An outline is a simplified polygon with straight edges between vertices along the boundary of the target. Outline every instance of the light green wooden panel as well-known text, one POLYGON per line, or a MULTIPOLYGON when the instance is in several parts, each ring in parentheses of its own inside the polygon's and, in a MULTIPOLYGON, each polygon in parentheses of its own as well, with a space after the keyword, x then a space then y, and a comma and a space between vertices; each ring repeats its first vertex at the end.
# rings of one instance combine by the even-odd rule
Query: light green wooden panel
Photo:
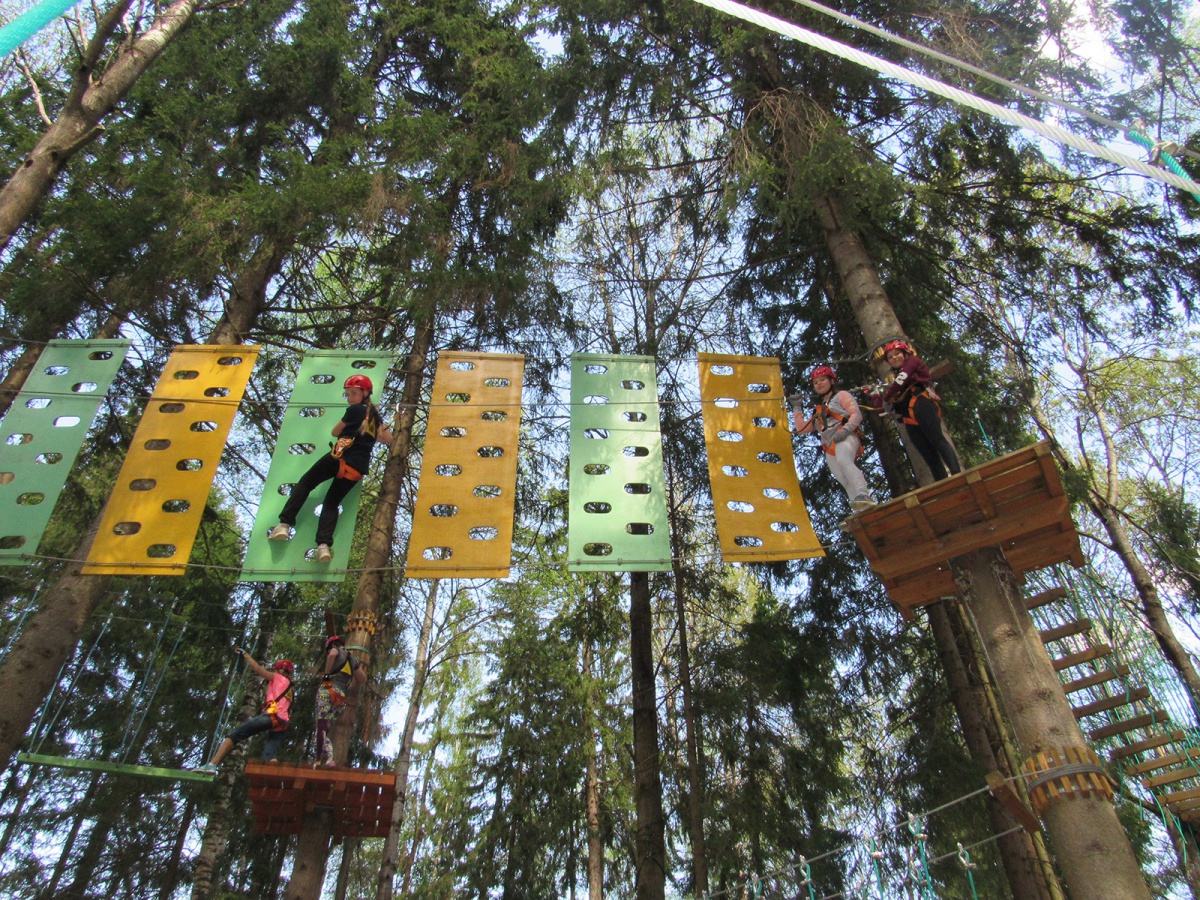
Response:
POLYGON ((5 417, 0 432, 0 565, 24 564, 36 550, 95 415, 130 347, 127 340, 53 341, 47 345, 5 417))
POLYGON ((329 482, 316 487, 298 515, 294 535, 290 541, 267 541, 267 532, 276 524, 287 497, 285 485, 294 484, 321 455, 329 452, 332 439, 330 432, 347 407, 342 385, 350 375, 363 374, 371 378, 374 386, 373 399, 377 404, 393 354, 371 351, 312 351, 305 354, 285 414, 243 564, 241 580, 259 582, 343 582, 362 491, 361 485, 353 488, 343 502, 334 538, 332 563, 319 564, 305 557, 315 546, 318 507, 322 501, 329 482))
POLYGON ((572 357, 569 489, 568 568, 572 571, 665 571, 671 568, 670 547, 659 412, 654 361, 652 357, 581 354, 572 357))

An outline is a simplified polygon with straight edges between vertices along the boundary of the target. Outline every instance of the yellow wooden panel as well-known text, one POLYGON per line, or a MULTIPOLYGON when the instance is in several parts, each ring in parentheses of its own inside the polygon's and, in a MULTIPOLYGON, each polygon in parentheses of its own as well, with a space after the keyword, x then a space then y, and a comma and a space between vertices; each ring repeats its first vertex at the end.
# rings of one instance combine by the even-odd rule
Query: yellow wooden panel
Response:
POLYGON ((510 568, 524 357, 518 354, 489 354, 442 351, 433 387, 421 473, 406 566, 407 578, 463 577, 472 578, 507 578, 510 568))
POLYGON ((83 571, 87 574, 183 575, 225 443, 260 348, 256 346, 177 346, 169 360, 144 411, 106 509, 101 526, 83 571))
POLYGON ((778 359, 701 353, 699 357, 700 383, 709 472, 722 557, 727 561, 760 562, 824 556, 823 551, 809 519, 796 474, 778 359))

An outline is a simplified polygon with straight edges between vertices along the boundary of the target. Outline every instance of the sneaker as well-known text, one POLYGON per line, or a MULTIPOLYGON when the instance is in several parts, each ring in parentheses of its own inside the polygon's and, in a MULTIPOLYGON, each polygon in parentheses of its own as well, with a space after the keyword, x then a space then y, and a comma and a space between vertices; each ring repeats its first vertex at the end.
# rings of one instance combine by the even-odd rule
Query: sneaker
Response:
POLYGON ((275 766, 280 765, 280 759, 274 758, 266 761, 265 760, 265 764, 275 766))
POLYGON ((314 558, 317 563, 325 564, 332 561, 333 555, 329 546, 325 544, 319 544, 316 549, 314 558))
POLYGON ((215 775, 219 773, 219 767, 212 764, 206 764, 199 767, 196 771, 207 774, 215 775))
POLYGON ((869 509, 876 505, 876 501, 868 495, 860 495, 849 502, 854 513, 859 513, 869 509))
POLYGON ((268 534, 267 539, 271 541, 279 541, 290 540, 291 536, 291 528, 287 524, 279 523, 270 530, 268 534))

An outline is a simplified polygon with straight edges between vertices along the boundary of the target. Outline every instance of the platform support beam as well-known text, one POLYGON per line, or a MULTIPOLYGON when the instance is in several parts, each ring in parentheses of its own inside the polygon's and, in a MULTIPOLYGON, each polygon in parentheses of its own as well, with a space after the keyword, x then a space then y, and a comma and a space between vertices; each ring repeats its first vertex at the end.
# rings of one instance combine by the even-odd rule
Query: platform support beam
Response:
MULTIPOLYGON (((1059 747, 1088 748, 1034 623, 1025 605, 1011 568, 999 549, 987 548, 951 560, 957 591, 974 617, 1007 712, 1025 757, 1059 747)), ((1051 804, 1042 816, 1051 837, 1070 897, 1077 899, 1103 897, 1113 900, 1149 900, 1150 895, 1133 850, 1110 800, 1090 794, 1051 804)))

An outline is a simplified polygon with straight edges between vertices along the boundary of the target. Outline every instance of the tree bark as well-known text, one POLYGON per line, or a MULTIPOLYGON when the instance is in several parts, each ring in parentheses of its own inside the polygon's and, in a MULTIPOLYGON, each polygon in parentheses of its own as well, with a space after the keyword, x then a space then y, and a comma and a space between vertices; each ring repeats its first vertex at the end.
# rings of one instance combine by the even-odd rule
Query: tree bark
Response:
MULTIPOLYGON (((1048 747, 1085 745, 1074 716, 1013 580, 1012 571, 997 551, 983 550, 963 558, 963 563, 954 569, 961 599, 968 603, 1018 741, 1027 757, 1048 747), (1007 609, 1023 620, 1003 644, 1006 654, 993 653, 993 646, 1000 647, 1001 633, 984 627, 984 621, 999 629, 998 617, 1007 609), (1040 658, 1045 663, 1035 677, 1026 669, 1040 658), (1032 692, 1026 685, 1034 677, 1041 679, 1032 692), (991 561, 996 556, 995 565, 979 564, 979 560, 991 561)), ((1148 893, 1134 854, 1110 801, 1099 797, 1077 803, 1060 803, 1048 808, 1045 820, 1066 877, 1068 892, 1074 898, 1104 898, 1147 897, 1148 893), (1108 859, 1099 869, 1108 874, 1097 882, 1090 877, 1095 846, 1104 846, 1108 859)), ((873 349, 887 340, 905 336, 876 271, 858 235, 844 226, 837 198, 828 195, 815 202, 815 210, 855 318, 869 347, 873 349)), ((931 484, 931 476, 917 453, 908 453, 921 485, 931 484)), ((1020 857, 1005 861, 1005 872, 1020 870, 1023 864, 1020 857)), ((943 647, 942 653, 958 653, 957 648, 943 647)))
POLYGON ((604 850, 600 819, 600 794, 596 747, 596 733, 594 725, 594 708, 592 683, 593 675, 593 664, 590 633, 584 640, 582 650, 583 673, 587 686, 588 709, 586 717, 587 727, 584 735, 585 747, 585 821, 588 849, 587 867, 589 892, 589 900, 603 900, 604 850))
POLYGON ((79 62, 64 107, 30 153, 0 191, 0 253, 6 248, 12 237, 50 190, 57 176, 72 157, 102 131, 101 123, 155 59, 179 34, 194 14, 198 0, 177 0, 159 15, 151 28, 131 43, 119 49, 113 61, 97 76, 94 70, 105 53, 106 46, 130 5, 130 0, 119 0, 101 19, 79 62))
MULTIPOLYGON (((89 554, 104 514, 102 509, 89 527, 62 575, 42 596, 39 608, 28 620, 0 665, 0 765, 8 765, 41 705, 54 688, 59 672, 74 651, 86 622, 106 595, 112 576, 82 574, 81 569, 89 554)), ((225 344, 230 336, 249 334, 262 306, 238 303, 227 305, 227 316, 209 338, 208 344, 225 344)), ((260 265, 248 267, 264 280, 259 290, 250 289, 249 282, 238 280, 247 290, 243 296, 264 297, 266 283, 279 270, 260 265)))
MULTIPOLYGON (((1015 581, 1012 571, 999 549, 983 549, 952 561, 958 593, 972 612, 1015 733, 1027 758, 1048 749, 1087 746, 1015 581)), ((1042 817, 1052 839, 1069 896, 1083 900, 1102 897, 1111 900, 1147 900, 1150 895, 1133 850, 1110 800, 1095 795, 1052 803, 1042 817)))
POLYGON ((434 618, 439 581, 435 578, 430 584, 414 667, 414 681, 396 766, 396 789, 390 830, 385 841, 377 883, 376 900, 392 900, 395 874, 398 866, 400 837, 406 811, 408 779, 411 764, 413 743, 421 706, 421 701, 428 671, 429 648, 434 618))
MULTIPOLYGON (((973 693, 967 670, 962 658, 947 609, 941 602, 928 607, 929 620, 967 747, 974 761, 985 770, 1010 774, 994 753, 990 736, 979 707, 972 697, 973 693)), ((987 795, 985 802, 993 833, 999 835, 997 843, 1008 884, 1015 900, 1054 900, 1029 835, 1022 831, 1006 834, 1018 824, 1014 816, 993 795, 987 795)))
MULTIPOLYGON (((368 540, 346 637, 346 645, 365 649, 357 651, 364 665, 369 664, 373 625, 378 613, 384 570, 390 559, 395 533, 396 508, 409 470, 409 453, 415 416, 434 333, 432 321, 435 314, 432 310, 417 326, 412 345, 404 370, 405 377, 400 410, 389 451, 368 540)), ((284 895, 285 900, 318 900, 323 881, 329 842, 329 817, 311 815, 306 818, 299 840, 297 858, 302 850, 306 854, 305 867, 296 869, 284 895)), ((335 730, 334 758, 340 763, 345 763, 346 741, 337 739, 337 735, 346 735, 353 727, 353 717, 347 712, 340 719, 335 730)))
POLYGON ((630 608, 631 652, 630 659, 632 679, 635 785, 637 822, 636 835, 636 873, 635 896, 638 900, 661 900, 665 899, 666 857, 659 750, 654 656, 652 642, 652 607, 648 573, 631 571, 630 608))

